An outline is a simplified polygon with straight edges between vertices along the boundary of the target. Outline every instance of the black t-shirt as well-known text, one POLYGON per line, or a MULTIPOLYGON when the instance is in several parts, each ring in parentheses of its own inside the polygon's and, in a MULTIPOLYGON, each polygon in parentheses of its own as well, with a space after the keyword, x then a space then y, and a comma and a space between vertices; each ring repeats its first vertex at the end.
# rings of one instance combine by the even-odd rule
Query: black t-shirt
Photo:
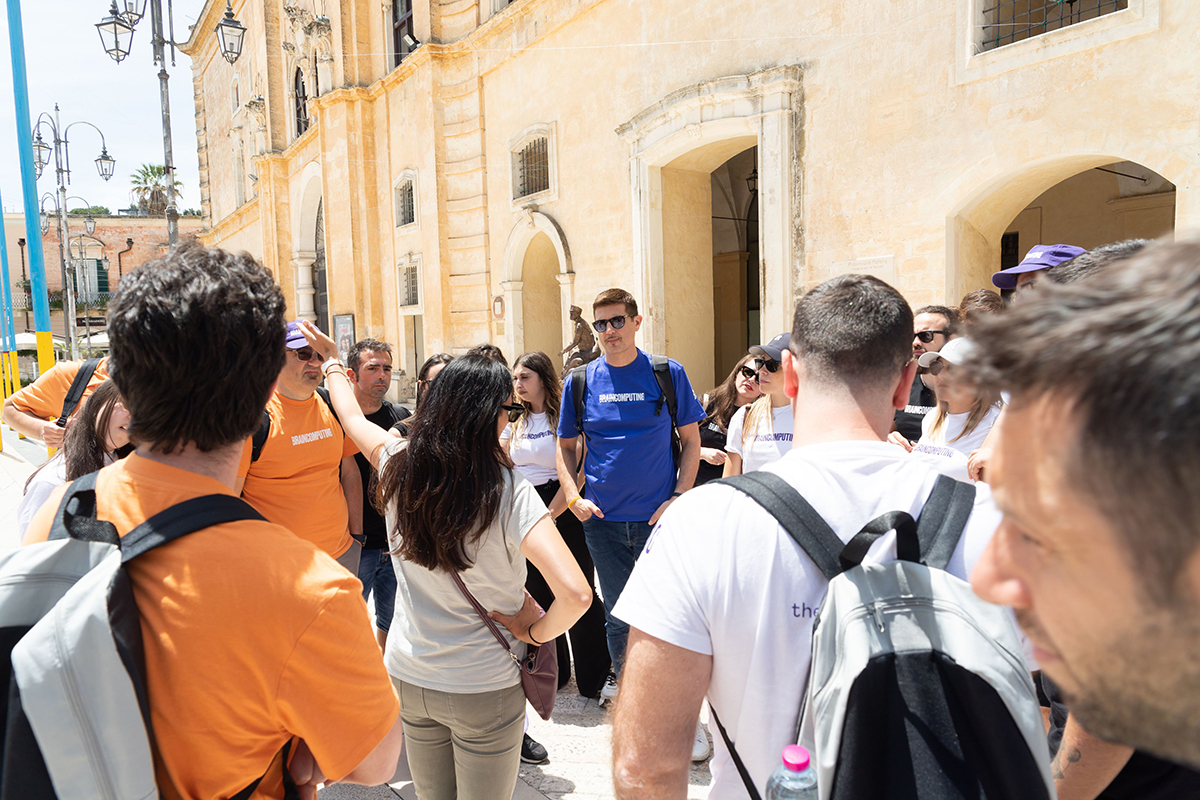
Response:
MULTIPOLYGON (((375 508, 372 501, 374 495, 376 473, 365 456, 360 452, 354 456, 362 476, 363 492, 363 532, 366 539, 364 549, 386 549, 388 545, 385 520, 375 508)), ((385 430, 389 429, 396 423, 412 415, 407 408, 384 401, 380 409, 374 413, 366 415, 367 419, 385 430)))
POLYGON ((894 418, 896 430, 911 441, 916 442, 922 437, 922 423, 925 415, 936 409, 936 397, 934 392, 926 386, 918 374, 914 379, 910 393, 909 402, 905 409, 896 411, 894 418))
MULTIPOLYGON (((1136 750, 1126 765, 1105 790, 1097 796, 1097 800, 1172 800, 1200 797, 1200 773, 1136 750)), ((1062 698, 1061 690, 1043 673, 1041 677, 1042 688, 1051 705, 1050 724, 1048 739, 1052 756, 1060 745, 1068 714, 1068 709, 1062 698)))
MULTIPOLYGON (((699 431, 701 447, 711 448, 724 451, 727 439, 727 435, 711 417, 699 422, 699 431)), ((722 477, 724 469, 723 465, 713 465, 701 458, 694 486, 699 486, 710 481, 716 480, 722 477)))

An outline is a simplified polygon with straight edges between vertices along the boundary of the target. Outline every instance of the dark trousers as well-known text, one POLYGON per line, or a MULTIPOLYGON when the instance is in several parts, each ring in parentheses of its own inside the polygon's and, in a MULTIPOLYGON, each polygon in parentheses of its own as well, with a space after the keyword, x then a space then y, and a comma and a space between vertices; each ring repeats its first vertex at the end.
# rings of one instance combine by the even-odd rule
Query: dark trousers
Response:
MULTIPOLYGON (((610 670, 611 663, 605 629, 605 616, 603 604, 595 594, 593 561, 587 547, 582 524, 568 509, 555 520, 556 527, 584 574, 593 593, 592 605, 566 635, 559 636, 556 641, 559 669, 559 688, 565 686, 570 676, 571 655, 573 651, 576 682, 580 696, 597 697, 610 670), (571 645, 568 651, 568 635, 571 645)), ((553 602, 553 594, 542 575, 532 563, 528 563, 526 587, 535 600, 545 609, 553 602)), ((561 485, 556 479, 535 487, 543 500, 548 506, 561 485)))

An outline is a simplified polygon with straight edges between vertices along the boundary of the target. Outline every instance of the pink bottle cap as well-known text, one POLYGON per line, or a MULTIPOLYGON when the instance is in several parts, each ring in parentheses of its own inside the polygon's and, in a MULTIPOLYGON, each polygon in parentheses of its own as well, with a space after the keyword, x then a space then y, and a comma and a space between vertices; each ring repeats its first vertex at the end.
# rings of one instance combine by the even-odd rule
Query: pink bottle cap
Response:
POLYGON ((783 749, 782 754, 783 764, 791 771, 798 772, 803 771, 809 767, 810 761, 810 755, 805 747, 798 745, 788 745, 783 749))

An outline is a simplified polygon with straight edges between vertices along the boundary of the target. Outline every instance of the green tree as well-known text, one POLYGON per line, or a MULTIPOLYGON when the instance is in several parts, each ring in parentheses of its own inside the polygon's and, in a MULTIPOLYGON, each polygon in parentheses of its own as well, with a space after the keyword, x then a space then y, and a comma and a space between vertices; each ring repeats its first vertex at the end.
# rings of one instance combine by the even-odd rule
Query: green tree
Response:
POLYGON ((100 205, 94 205, 96 206, 74 208, 69 210, 69 213, 73 215, 84 215, 88 214, 97 215, 111 215, 111 211, 108 207, 100 205))
MULTIPOLYGON (((149 164, 143 164, 131 177, 131 183, 132 193, 138 208, 147 214, 153 216, 164 215, 167 207, 167 194, 168 180, 164 166, 149 164)), ((183 183, 176 179, 174 185, 176 196, 182 191, 183 183)))

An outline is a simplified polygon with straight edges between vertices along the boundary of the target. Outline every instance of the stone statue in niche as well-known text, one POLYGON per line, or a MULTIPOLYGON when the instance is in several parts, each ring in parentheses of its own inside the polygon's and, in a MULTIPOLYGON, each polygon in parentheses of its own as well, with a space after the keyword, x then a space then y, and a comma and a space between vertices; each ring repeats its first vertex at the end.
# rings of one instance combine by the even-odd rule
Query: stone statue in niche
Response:
POLYGON ((566 355, 563 372, 564 377, 574 368, 588 363, 597 358, 600 354, 596 346, 596 341, 590 326, 582 317, 582 308, 572 305, 570 309, 570 318, 574 323, 574 338, 564 349, 560 351, 560 355, 566 355))

